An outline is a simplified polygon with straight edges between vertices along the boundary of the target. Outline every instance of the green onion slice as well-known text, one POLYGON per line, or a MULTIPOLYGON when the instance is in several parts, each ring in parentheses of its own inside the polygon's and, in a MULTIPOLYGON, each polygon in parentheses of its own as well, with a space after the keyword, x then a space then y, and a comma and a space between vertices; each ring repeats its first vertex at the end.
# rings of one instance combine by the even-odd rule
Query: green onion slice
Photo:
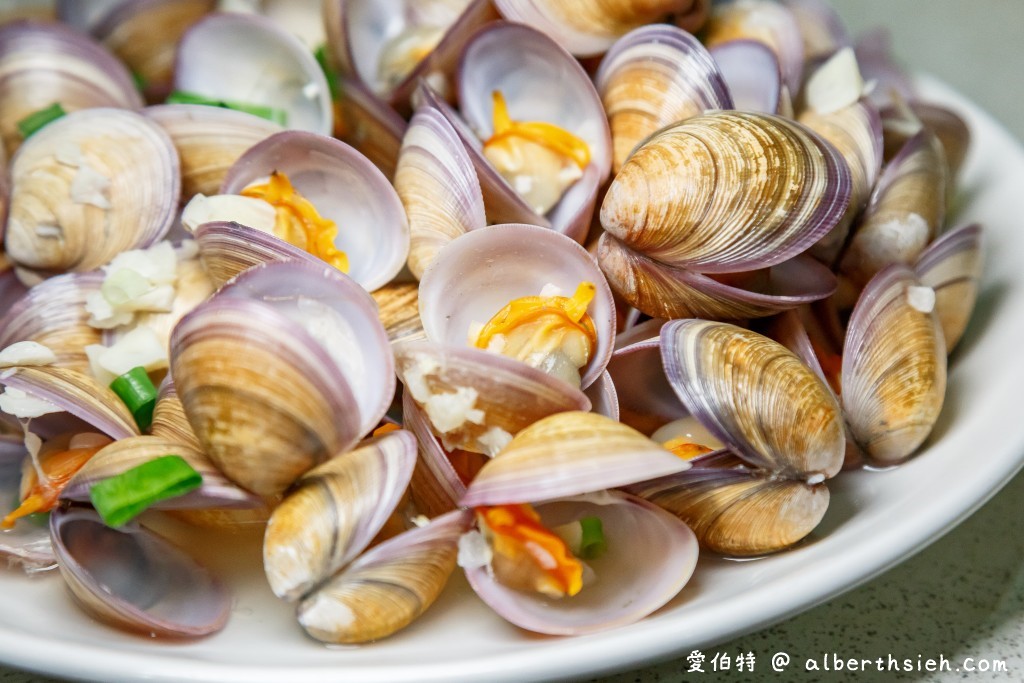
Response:
POLYGON ((185 494, 199 487, 202 483, 202 477, 180 455, 167 455, 155 459, 93 484, 90 490, 90 498, 96 510, 107 525, 114 527, 121 526, 134 518, 146 509, 158 502, 185 494))
POLYGON ((126 405, 133 416, 141 431, 145 431, 151 425, 157 397, 157 390, 143 367, 139 366, 118 377, 109 386, 126 405))
POLYGON ((166 99, 167 104, 195 104, 220 107, 245 112, 274 122, 283 126, 287 126, 287 114, 285 110, 264 105, 222 100, 205 96, 197 93, 182 91, 174 91, 166 99))
POLYGON ((23 139, 26 139, 49 123, 64 116, 67 112, 63 108, 60 103, 55 102, 49 106, 33 113, 20 120, 17 125, 23 139))
POLYGON ((603 530, 601 519, 595 516, 581 518, 579 521, 581 531, 580 548, 579 556, 585 559, 593 559, 598 557, 604 553, 607 549, 607 545, 603 530))
POLYGON ((326 79, 331 93, 332 99, 337 99, 339 94, 339 77, 336 71, 330 65, 326 52, 326 45, 320 45, 316 50, 314 54, 316 60, 324 73, 326 79))

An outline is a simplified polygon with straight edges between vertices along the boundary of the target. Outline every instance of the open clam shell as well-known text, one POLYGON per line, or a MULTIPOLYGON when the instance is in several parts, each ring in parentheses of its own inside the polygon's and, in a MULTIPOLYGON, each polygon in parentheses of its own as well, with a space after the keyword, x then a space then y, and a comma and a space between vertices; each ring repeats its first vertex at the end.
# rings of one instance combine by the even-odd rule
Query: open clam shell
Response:
POLYGON ((900 264, 892 264, 878 273, 866 286, 852 313, 843 350, 842 371, 842 403, 851 435, 872 462, 885 465, 898 463, 910 457, 931 431, 942 409, 946 386, 947 355, 943 332, 934 309, 935 291, 921 284, 913 270, 900 264))
POLYGON ((12 155, 23 141, 16 123, 33 113, 58 102, 66 112, 95 107, 116 107, 138 110, 143 103, 129 72, 116 58, 91 39, 67 27, 52 23, 17 22, 0 27, 0 135, 8 155, 12 155))
POLYGON ((465 506, 472 506, 538 502, 598 491, 686 470, 690 464, 630 427, 596 413, 564 412, 543 419, 520 431, 506 447, 480 470, 460 502, 465 506))
POLYGON ((397 342, 394 346, 397 371, 405 386, 406 393, 424 412, 424 416, 448 448, 457 448, 494 455, 519 431, 544 417, 567 410, 588 410, 591 403, 582 392, 565 382, 517 361, 484 351, 425 341, 397 342))
POLYGON ((594 79, 608 116, 613 145, 613 170, 617 171, 636 146, 651 134, 667 125, 701 114, 708 110, 733 108, 732 98, 715 61, 704 47, 690 34, 674 26, 658 24, 638 28, 619 39, 604 57, 594 79))
POLYGON ((610 2, 595 0, 495 0, 495 5, 507 20, 527 24, 546 34, 563 46, 575 56, 582 57, 598 55, 608 50, 616 40, 630 31, 644 25, 663 20, 673 14, 681 27, 692 33, 701 27, 707 16, 709 4, 706 0, 656 0, 652 2, 642 2, 635 0, 614 0, 610 2))
POLYGON ((458 510, 439 517, 422 527, 411 529, 370 549, 300 603, 297 612, 299 622, 310 636, 324 642, 342 644, 366 643, 388 636, 406 626, 420 616, 438 597, 455 568, 459 537, 472 524, 469 512, 458 510))
POLYGON ((761 41, 740 38, 716 44, 709 51, 728 89, 735 109, 772 114, 781 113, 785 94, 778 58, 773 50, 761 41))
POLYGON ((264 568, 271 588, 278 597, 292 601, 299 599, 362 553, 385 524, 407 488, 416 461, 416 439, 410 432, 398 430, 365 442, 352 451, 341 453, 302 476, 271 516, 264 535, 263 554, 264 568))
POLYGON ((139 114, 127 110, 96 108, 71 113, 42 128, 23 144, 11 165, 11 202, 5 244, 6 252, 17 264, 43 275, 92 270, 106 263, 121 251, 147 247, 161 239, 169 230, 175 218, 181 186, 178 156, 169 137, 159 126, 139 114))
POLYGON ((330 90, 323 72, 311 53, 301 42, 268 19, 257 15, 213 14, 198 22, 185 33, 178 47, 174 84, 175 89, 227 101, 235 101, 281 109, 287 114, 286 127, 326 135, 332 133, 333 113, 330 90))
POLYGON ((108 528, 94 511, 74 508, 54 510, 50 517, 50 529, 61 572, 78 604, 96 618, 121 628, 145 634, 173 637, 197 637, 211 634, 221 629, 227 621, 230 605, 227 593, 218 581, 183 552, 160 537, 133 524, 120 529, 108 528))
POLYGON ((230 280, 253 266, 270 263, 287 261, 308 263, 312 266, 323 265, 320 259, 297 247, 268 233, 234 222, 212 221, 198 226, 193 234, 199 246, 201 260, 210 279, 216 287, 222 286, 230 280))
POLYGON ((935 305, 948 352, 952 352, 966 329, 977 298, 984 259, 983 246, 983 232, 979 224, 971 224, 946 233, 934 241, 922 254, 915 265, 915 269, 922 284, 935 290, 935 305))
POLYGON ((270 136, 283 130, 280 125, 252 114, 224 108, 184 104, 149 106, 142 113, 157 122, 169 135, 177 150, 181 161, 182 190, 181 198, 184 204, 197 194, 212 195, 217 193, 229 169, 246 150, 270 136))
POLYGON ((201 451, 202 447, 186 416, 175 386, 173 380, 168 376, 160 385, 157 402, 155 407, 150 432, 154 436, 161 437, 172 442, 182 444, 194 450, 201 451))
POLYGON ((430 340, 456 346, 468 346, 468 334, 473 323, 486 323, 510 301, 519 297, 538 295, 546 285, 553 285, 570 294, 582 281, 591 282, 598 288, 588 310, 597 330, 597 344, 587 365, 581 369, 581 385, 585 390, 603 371, 614 345, 615 313, 612 295, 599 268, 587 251, 567 237, 536 226, 517 224, 506 224, 467 233, 445 247, 421 278, 419 305, 425 333, 430 340))
POLYGON ((740 272, 778 264, 805 250, 830 230, 844 214, 850 199, 850 171, 832 147, 805 128, 780 117, 753 113, 719 112, 693 118, 659 131, 635 152, 612 181, 601 207, 602 227, 630 247, 665 264, 706 273, 740 272))
POLYGON ((845 443, 842 414, 836 398, 822 381, 790 351, 764 336, 727 324, 696 320, 677 320, 666 323, 661 332, 663 359, 667 376, 680 399, 692 414, 724 443, 750 463, 791 478, 821 481, 836 474, 842 465, 845 443))
MULTIPOLYGON (((48 527, 28 519, 18 519, 13 529, 7 530, 0 534, 0 557, 4 557, 8 562, 19 564, 27 571, 51 569, 56 566, 56 559, 52 549, 48 527)), ((21 438, 8 435, 0 435, 0 508, 6 511, 15 509, 21 501, 20 488, 22 477, 22 462, 28 455, 21 438)))
POLYGON ((409 228, 400 200, 391 185, 379 170, 353 148, 332 138, 299 131, 287 131, 268 138, 246 151, 228 172, 221 189, 224 194, 239 194, 245 187, 278 171, 286 174, 297 191, 314 205, 322 216, 335 222, 340 227, 334 244, 349 256, 350 277, 371 291, 389 282, 403 267, 409 250, 409 228))
POLYGON ((770 47, 777 54, 784 83, 791 94, 799 91, 804 63, 803 41, 798 21, 789 7, 771 0, 731 0, 714 4, 705 28, 704 41, 709 48, 726 41, 738 39, 751 39, 760 41, 770 47))
POLYGON ((89 315, 85 309, 86 298, 93 292, 98 292, 104 276, 98 272, 84 273, 71 273, 55 277, 40 283, 28 291, 8 308, 0 321, 0 350, 18 341, 33 341, 48 347, 57 357, 57 365, 85 372, 89 372, 89 362, 84 350, 86 345, 100 343, 101 331, 88 325, 89 315))
POLYGON ((622 492, 610 491, 598 495, 546 502, 535 506, 545 525, 550 528, 588 516, 599 517, 609 548, 602 556, 587 562, 596 576, 592 583, 586 583, 577 595, 556 601, 539 594, 531 594, 499 584, 485 567, 467 568, 466 575, 475 592, 502 617, 522 628, 541 633, 563 635, 575 635, 605 630, 637 621, 662 606, 676 595, 688 581, 696 565, 698 548, 693 532, 675 517, 648 502, 622 492))

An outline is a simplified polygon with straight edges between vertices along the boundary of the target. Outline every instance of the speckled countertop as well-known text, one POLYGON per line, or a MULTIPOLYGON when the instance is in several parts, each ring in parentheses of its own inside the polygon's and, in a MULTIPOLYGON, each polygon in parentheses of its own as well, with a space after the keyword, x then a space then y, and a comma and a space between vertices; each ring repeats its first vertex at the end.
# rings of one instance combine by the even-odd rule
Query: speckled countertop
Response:
MULTIPOLYGON (((601 683, 674 683, 707 679, 741 683, 776 680, 895 681, 1024 680, 1024 513, 1024 474, 1020 474, 974 515, 923 551, 861 587, 780 624, 704 650, 703 673, 690 672, 687 657, 599 679, 601 683), (805 660, 835 653, 843 658, 874 659, 892 654, 900 660, 909 659, 914 667, 930 658, 945 657, 950 663, 951 672, 803 672, 805 660), (982 660, 1005 662, 1005 673, 957 671, 966 665, 981 668, 982 660), (771 671, 771 656, 787 652, 792 662, 784 675, 771 671), (740 671, 737 655, 754 653, 754 672, 740 671), (716 674, 712 660, 718 655, 719 670, 716 674), (731 665, 722 671, 726 657, 731 665)), ((1019 46, 1019 32, 1024 23, 1024 0, 978 0, 970 4, 957 0, 832 0, 854 30, 882 23, 892 30, 896 52, 910 67, 939 76, 989 111, 1020 140, 1024 140, 1024 90, 1019 86, 1024 54, 1019 46)), ((25 683, 55 680, 0 666, 0 683, 25 683)))

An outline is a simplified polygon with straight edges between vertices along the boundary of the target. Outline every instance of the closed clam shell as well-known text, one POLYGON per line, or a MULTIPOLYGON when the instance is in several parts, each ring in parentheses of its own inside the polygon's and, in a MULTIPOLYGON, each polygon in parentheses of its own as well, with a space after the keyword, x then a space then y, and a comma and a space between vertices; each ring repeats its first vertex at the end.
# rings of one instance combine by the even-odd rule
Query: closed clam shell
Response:
POLYGON ((309 49, 293 36, 267 18, 258 15, 214 13, 194 24, 184 35, 179 43, 173 88, 215 99, 276 108, 285 111, 287 128, 329 135, 334 124, 330 90, 323 72, 309 49))
POLYGON ((277 596, 290 601, 298 600, 357 556, 366 548, 388 520, 408 486, 416 459, 416 440, 410 432, 399 430, 364 442, 352 451, 341 453, 302 476, 271 516, 266 529, 263 546, 264 569, 271 588, 277 596))
POLYGON ((682 471, 689 468, 689 463, 669 452, 636 430, 602 415, 580 412, 563 412, 543 419, 520 431, 506 447, 483 467, 471 484, 461 502, 465 506, 492 505, 539 502, 622 486, 646 479, 682 471))
POLYGON ((608 3, 597 0, 495 0, 495 4, 505 19, 530 25, 546 34, 561 44, 574 55, 581 57, 598 55, 608 50, 616 40, 630 31, 646 24, 664 20, 674 14, 680 26, 690 32, 696 32, 706 20, 709 4, 706 0, 614 0, 608 3))
POLYGON ((777 478, 741 467, 717 468, 696 466, 685 472, 639 484, 628 489, 633 493, 676 515, 692 529, 703 548, 728 556, 748 556, 774 552, 791 546, 806 537, 820 522, 827 510, 830 494, 825 484, 809 485, 803 482, 777 478))
POLYGON ((594 80, 608 116, 613 144, 613 170, 617 171, 636 146, 651 134, 665 126, 714 109, 732 109, 732 101, 727 87, 715 62, 705 48, 690 34, 674 26, 658 24, 638 28, 619 39, 604 57, 594 80))
POLYGON ((633 249, 665 264, 708 273, 721 273, 751 270, 780 263, 803 251, 829 231, 842 216, 850 200, 849 169, 833 148, 804 127, 777 116, 738 112, 719 112, 690 119, 656 133, 628 159, 611 183, 601 208, 601 222, 604 229, 633 249))
POLYGON ((67 27, 54 23, 16 22, 0 28, 0 131, 7 154, 11 156, 23 141, 17 123, 34 112, 44 109, 56 102, 67 112, 96 107, 118 107, 137 110, 143 103, 128 71, 117 59, 93 40, 67 27))
POLYGON ((936 239, 922 254, 914 267, 922 284, 935 290, 935 305, 948 352, 952 352, 965 331, 976 302, 984 259, 982 233, 980 224, 971 224, 951 231, 936 239))
POLYGON ((456 565, 459 537, 470 526, 472 517, 467 511, 458 510, 439 517, 422 527, 411 529, 370 549, 300 603, 297 610, 298 621, 310 636, 326 643, 350 644, 370 642, 390 635, 411 623, 427 609, 440 594, 456 565))
POLYGON ((667 265, 643 255, 606 233, 600 239, 598 251, 599 264, 613 290, 630 304, 648 315, 665 318, 695 317, 728 320, 762 317, 830 296, 836 290, 836 278, 828 269, 811 258, 800 255, 750 277, 729 276, 716 278, 705 274, 667 265))
POLYGON ((466 346, 470 329, 474 323, 484 324, 513 299, 538 295, 547 284, 556 285, 567 297, 584 281, 593 283, 598 289, 587 310, 597 331, 597 344, 587 365, 581 369, 581 384, 584 389, 594 382, 604 369, 614 344, 615 316, 612 294, 594 260, 585 249, 563 235, 535 226, 516 224, 507 224, 474 231, 461 236, 443 249, 421 279, 419 304, 424 330, 429 340, 455 346, 466 346))
POLYGON ((841 467, 845 450, 843 419, 836 398, 822 381, 788 349, 764 336, 729 324, 695 320, 677 320, 666 323, 661 332, 663 361, 668 379, 682 402, 696 418, 724 443, 750 463, 791 478, 820 480, 835 475, 841 467))
POLYGON ((540 419, 566 410, 588 410, 591 404, 583 393, 566 382, 512 359, 477 349, 463 348, 426 341, 411 341, 394 344, 396 369, 408 395, 421 409, 446 446, 493 455, 505 445, 511 436, 540 419))
POLYGON ((889 263, 912 265, 939 231, 945 217, 946 165, 941 144, 930 131, 923 129, 906 143, 898 155, 887 164, 879 178, 866 209, 839 264, 840 272, 858 286, 862 286, 889 263))
POLYGON ((216 296, 185 317, 175 329, 171 342, 171 371, 188 418, 205 451, 229 479, 258 494, 281 493, 296 477, 333 453, 354 443, 359 437, 358 412, 351 409, 356 403, 347 381, 317 342, 283 315, 256 302, 216 296))
POLYGON ((884 465, 895 464, 910 457, 931 431, 942 409, 946 386, 946 348, 941 326, 934 310, 934 290, 920 283, 914 271, 900 264, 893 264, 880 271, 865 287, 851 316, 843 349, 842 372, 842 403, 851 435, 871 461, 884 465))
POLYGON ((70 113, 39 130, 20 148, 11 165, 11 203, 5 242, 6 252, 17 264, 46 275, 70 271, 89 271, 106 263, 123 250, 146 248, 164 237, 175 219, 180 191, 179 161, 171 140, 159 126, 137 113, 125 110, 96 108, 70 113))
POLYGON ((675 517, 647 502, 618 490, 543 503, 534 506, 548 529, 589 516, 600 518, 608 549, 600 556, 587 562, 596 577, 591 583, 585 582, 579 594, 559 600, 510 588, 498 583, 486 567, 466 568, 467 578, 477 595, 506 620, 531 631, 559 635, 576 635, 601 631, 634 622, 646 616, 673 598, 689 580, 697 563, 698 545, 692 531, 675 517))
POLYGON ((460 235, 486 225, 483 198, 472 162, 454 128, 438 110, 424 105, 414 115, 403 139, 394 181, 395 188, 408 216, 410 234, 409 269, 416 278, 420 277, 442 247, 460 235))
POLYGON ((179 456, 203 478, 199 488, 184 495, 162 501, 153 506, 158 509, 224 508, 228 507, 251 508, 261 506, 261 498, 239 488, 226 479, 207 457, 199 450, 185 444, 162 437, 145 435, 121 439, 110 444, 94 454, 68 482, 61 494, 62 499, 88 503, 92 485, 107 478, 121 474, 128 470, 164 456, 173 455, 179 456))
POLYGON ((275 171, 284 173, 298 192, 316 207, 321 216, 336 223, 338 230, 334 245, 349 256, 349 276, 371 291, 389 282, 403 267, 409 251, 409 230, 406 216, 396 192, 380 171, 352 147, 335 139, 302 131, 286 131, 270 137, 247 150, 229 170, 221 189, 223 194, 237 194, 253 183, 262 182, 275 171))
POLYGON ((89 316, 84 306, 87 297, 94 292, 98 292, 104 276, 98 272, 71 273, 51 278, 31 288, 8 308, 0 320, 0 349, 18 341, 34 341, 50 348, 57 357, 57 365, 85 372, 89 372, 89 362, 84 351, 84 346, 100 343, 101 331, 88 325, 89 316))
POLYGON ((61 572, 78 604, 94 617, 123 629, 149 635, 176 637, 197 637, 211 634, 223 628, 228 618, 230 601, 226 591, 219 582, 181 550, 159 536, 132 523, 118 530, 106 526, 94 511, 80 508, 55 509, 50 515, 50 531, 61 572))
POLYGON ((282 130, 281 125, 251 114, 225 108, 184 104, 165 104, 145 108, 142 113, 156 122, 168 133, 178 152, 181 163, 182 188, 181 199, 184 204, 197 194, 216 195, 229 169, 242 154, 255 144, 282 130))

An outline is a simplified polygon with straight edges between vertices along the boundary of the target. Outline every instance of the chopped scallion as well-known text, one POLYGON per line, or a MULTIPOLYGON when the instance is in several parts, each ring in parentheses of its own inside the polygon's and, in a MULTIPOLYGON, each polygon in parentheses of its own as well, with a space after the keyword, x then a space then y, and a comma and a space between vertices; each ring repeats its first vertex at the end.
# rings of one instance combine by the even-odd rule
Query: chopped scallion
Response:
POLYGON ((182 91, 175 91, 166 98, 166 104, 195 104, 220 107, 245 112, 274 122, 283 126, 287 126, 287 112, 282 109, 264 105, 222 100, 195 93, 182 91))
POLYGON ((326 52, 326 45, 321 45, 316 50, 314 55, 324 74, 328 83, 332 99, 337 99, 339 92, 339 78, 337 73, 330 65, 326 52))
POLYGON ((108 526, 117 527, 126 523, 155 503, 187 493, 202 485, 202 477, 179 455, 167 455, 155 459, 93 484, 90 490, 90 498, 94 507, 108 526))
POLYGON ((26 139, 49 123, 64 116, 67 112, 63 108, 60 103, 55 102, 49 106, 33 113, 20 120, 17 125, 23 139, 26 139))
POLYGON ((581 532, 579 556, 585 559, 593 559, 603 554, 607 549, 607 545, 603 530, 601 519, 595 516, 581 518, 579 521, 581 532))
POLYGON ((157 397, 157 391, 144 367, 139 366, 118 377, 109 386, 126 405, 133 416, 140 430, 146 430, 151 424, 157 397))

